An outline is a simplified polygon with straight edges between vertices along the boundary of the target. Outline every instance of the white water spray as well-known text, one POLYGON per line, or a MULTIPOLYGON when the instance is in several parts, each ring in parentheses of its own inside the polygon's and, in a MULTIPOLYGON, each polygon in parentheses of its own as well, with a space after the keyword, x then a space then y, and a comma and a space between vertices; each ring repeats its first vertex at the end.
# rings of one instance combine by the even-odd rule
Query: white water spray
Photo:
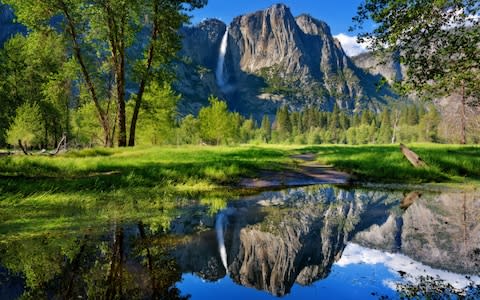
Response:
POLYGON ((227 257, 225 244, 224 237, 224 228, 226 221, 226 217, 224 213, 220 212, 217 214, 215 227, 216 229, 217 239, 219 247, 220 256, 222 261, 223 266, 224 266, 227 273, 228 273, 227 257))
POLYGON ((228 43, 228 37, 229 31, 228 27, 227 27, 221 42, 218 59, 217 63, 216 76, 218 86, 221 88, 225 87, 224 70, 225 57, 227 49, 228 43))

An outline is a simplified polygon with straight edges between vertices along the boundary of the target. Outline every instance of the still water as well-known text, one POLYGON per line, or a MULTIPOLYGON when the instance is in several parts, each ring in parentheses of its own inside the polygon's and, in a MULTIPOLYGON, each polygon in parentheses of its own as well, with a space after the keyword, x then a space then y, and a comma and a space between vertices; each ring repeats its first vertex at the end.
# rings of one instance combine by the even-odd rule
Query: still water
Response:
MULTIPOLYGON (((459 192, 437 193, 408 191, 356 190, 325 186, 314 186, 259 194, 239 199, 208 199, 185 201, 169 213, 171 217, 159 223, 150 219, 133 221, 110 220, 107 225, 85 228, 79 226, 65 233, 51 232, 13 236, 13 232, 5 233, 0 244, 0 299, 87 299, 279 299, 398 299, 402 297, 480 299, 480 194, 459 192)), ((157 214, 166 214, 165 210, 158 210, 157 214)))

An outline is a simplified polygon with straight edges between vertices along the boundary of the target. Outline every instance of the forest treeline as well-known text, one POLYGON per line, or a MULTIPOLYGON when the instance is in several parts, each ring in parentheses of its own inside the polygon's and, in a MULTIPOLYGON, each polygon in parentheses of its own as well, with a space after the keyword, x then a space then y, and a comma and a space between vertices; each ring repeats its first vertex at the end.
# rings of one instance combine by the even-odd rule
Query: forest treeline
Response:
MULTIPOLYGON (((307 107, 300 111, 291 111, 282 106, 275 115, 264 116, 263 120, 255 120, 227 110, 227 103, 211 96, 209 106, 202 108, 197 116, 181 116, 176 107, 181 97, 171 87, 176 78, 173 63, 181 46, 181 39, 177 31, 163 30, 165 26, 178 29, 189 20, 188 10, 205 6, 206 0, 144 1, 105 1, 86 6, 84 1, 40 0, 33 6, 22 0, 0 0, 0 6, 8 4, 16 11, 18 21, 28 27, 28 35, 18 34, 9 39, 0 50, 0 147, 15 147, 20 144, 28 148, 41 149, 54 149, 65 135, 71 147, 109 146, 133 146, 137 144, 200 144, 283 143, 308 144, 327 143, 356 144, 410 142, 452 142, 456 139, 445 139, 445 129, 440 134, 440 122, 445 127, 445 119, 432 104, 398 104, 377 112, 366 110, 355 113, 344 111, 337 107, 331 112, 324 112, 315 107, 307 107)), ((451 112, 451 124, 460 123, 464 134, 468 125, 467 94, 462 94, 461 113, 451 112)), ((468 134, 468 143, 479 143, 478 134, 468 134)), ((479 128, 478 115, 474 114, 472 119, 479 128)), ((466 141, 466 133, 460 141, 466 141)))
MULTIPOLYGON (((181 97, 172 89, 169 80, 162 84, 152 80, 145 90, 137 124, 137 144, 204 144, 279 143, 311 144, 326 143, 355 144, 380 144, 402 142, 443 142, 437 130, 441 117, 434 105, 414 104, 397 105, 377 113, 367 110, 352 114, 335 107, 333 112, 324 112, 315 107, 308 107, 300 111, 290 111, 285 107, 280 108, 274 116, 265 116, 261 121, 244 117, 237 113, 228 111, 226 103, 214 97, 210 97, 210 105, 200 110, 198 116, 188 115, 180 118, 176 106, 181 97)), ((75 62, 67 59, 61 35, 51 32, 32 33, 27 36, 18 35, 9 40, 0 52, 0 97, 2 101, 0 108, 0 144, 4 147, 17 146, 20 139, 26 147, 38 149, 55 147, 65 133, 71 147, 88 147, 105 145, 104 129, 98 119, 98 113, 94 102, 90 101, 86 87, 73 80, 78 69, 75 62)), ((118 133, 116 126, 116 101, 106 100, 104 104, 111 130, 109 140, 113 141, 118 133)), ((126 106, 126 123, 130 122, 135 108, 135 101, 127 101, 126 106)), ((473 135, 468 142, 478 142, 473 135)))

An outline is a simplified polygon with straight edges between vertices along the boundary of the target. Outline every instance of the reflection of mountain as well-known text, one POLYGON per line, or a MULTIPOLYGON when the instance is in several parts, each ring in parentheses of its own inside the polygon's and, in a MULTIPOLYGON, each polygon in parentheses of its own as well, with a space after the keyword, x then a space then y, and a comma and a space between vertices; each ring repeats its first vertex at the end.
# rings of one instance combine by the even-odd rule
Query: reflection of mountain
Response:
POLYGON ((479 195, 458 193, 445 193, 438 195, 422 197, 409 206, 401 216, 391 214, 387 222, 380 226, 373 226, 368 230, 355 235, 354 241, 364 246, 391 251, 398 251, 412 258, 430 266, 448 270, 457 273, 480 274, 480 200, 479 195))
MULTIPOLYGON (((475 276, 467 277, 465 275, 433 268, 416 261, 405 255, 397 253, 389 253, 377 250, 366 248, 354 243, 349 243, 345 249, 341 259, 336 264, 339 266, 345 267, 352 264, 370 264, 368 265, 383 264, 393 273, 405 274, 403 276, 414 284, 418 284, 422 279, 431 277, 438 281, 438 283, 445 284, 445 286, 450 285, 456 289, 463 289, 469 286, 471 283, 480 284, 480 276, 475 276)), ((395 288, 394 284, 391 288, 395 288)))
POLYGON ((459 273, 479 274, 480 253, 480 226, 478 222, 480 214, 480 201, 478 195, 452 194, 425 194, 418 198, 403 212, 399 206, 400 193, 344 190, 328 187, 309 187, 280 192, 267 192, 257 196, 231 201, 221 212, 225 222, 217 220, 208 206, 200 204, 164 213, 173 214, 177 217, 170 223, 170 233, 158 231, 158 225, 141 223, 122 226, 116 223, 103 231, 81 230, 72 235, 51 235, 21 239, 0 244, 0 298, 10 299, 22 294, 32 298, 71 298, 79 296, 86 298, 113 298, 126 295, 130 298, 160 298, 177 299, 190 292, 175 289, 183 273, 192 273, 207 281, 217 281, 227 276, 240 285, 266 291, 277 296, 288 294, 294 284, 307 285, 328 276, 335 261, 341 266, 356 263, 382 264, 395 271, 411 272, 426 269, 427 275, 452 274, 439 269, 454 271, 454 278, 460 278, 459 273), (223 236, 228 276, 222 261, 220 252, 223 236))
MULTIPOLYGON (((383 193, 366 193, 338 190, 332 188, 295 189, 287 193, 281 192, 266 193, 240 202, 234 202, 232 207, 225 212, 230 216, 226 234, 228 269, 233 280, 242 285, 268 291, 277 296, 288 294, 294 283, 306 285, 327 276, 334 261, 339 259, 348 239, 360 228, 385 221, 387 208, 383 202, 388 197, 383 193), (382 205, 381 211, 374 208, 382 205), (383 212, 383 217, 379 212, 383 212)), ((174 252, 183 271, 193 272, 209 280, 215 280, 225 275, 216 245, 211 245, 215 238, 213 234, 205 233, 192 239, 191 243, 179 248, 174 252), (204 254, 203 259, 199 257, 200 252, 204 254)))

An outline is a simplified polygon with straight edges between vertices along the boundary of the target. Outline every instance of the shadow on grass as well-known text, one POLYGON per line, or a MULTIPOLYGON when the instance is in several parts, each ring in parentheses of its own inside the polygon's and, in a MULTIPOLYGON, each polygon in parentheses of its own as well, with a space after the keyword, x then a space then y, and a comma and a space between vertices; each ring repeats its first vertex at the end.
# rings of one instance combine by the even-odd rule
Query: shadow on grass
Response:
POLYGON ((474 179, 480 178, 480 154, 479 147, 465 147, 442 145, 411 146, 412 150, 418 153, 427 164, 429 166, 422 168, 414 168, 402 155, 397 145, 373 146, 369 145, 361 146, 315 146, 302 148, 302 151, 317 153, 317 159, 356 176, 358 180, 363 181, 400 182, 414 183, 441 182, 452 181, 454 176, 467 177, 474 179))
POLYGON ((0 166, 4 166, 0 176, 0 189, 2 193, 27 195, 42 192, 59 192, 70 193, 109 192, 123 188, 138 188, 169 187, 177 185, 196 185, 226 186, 233 185, 240 177, 253 175, 262 169, 279 169, 287 156, 285 151, 273 149, 255 148, 240 149, 223 151, 204 149, 192 153, 187 151, 182 157, 182 152, 164 153, 157 154, 152 153, 139 157, 118 157, 112 156, 104 160, 100 160, 86 167, 82 165, 84 158, 77 158, 63 157, 61 161, 51 160, 36 161, 34 157, 18 162, 4 160, 0 162, 0 166), (79 169, 70 169, 73 161, 77 163, 80 159, 79 169))

